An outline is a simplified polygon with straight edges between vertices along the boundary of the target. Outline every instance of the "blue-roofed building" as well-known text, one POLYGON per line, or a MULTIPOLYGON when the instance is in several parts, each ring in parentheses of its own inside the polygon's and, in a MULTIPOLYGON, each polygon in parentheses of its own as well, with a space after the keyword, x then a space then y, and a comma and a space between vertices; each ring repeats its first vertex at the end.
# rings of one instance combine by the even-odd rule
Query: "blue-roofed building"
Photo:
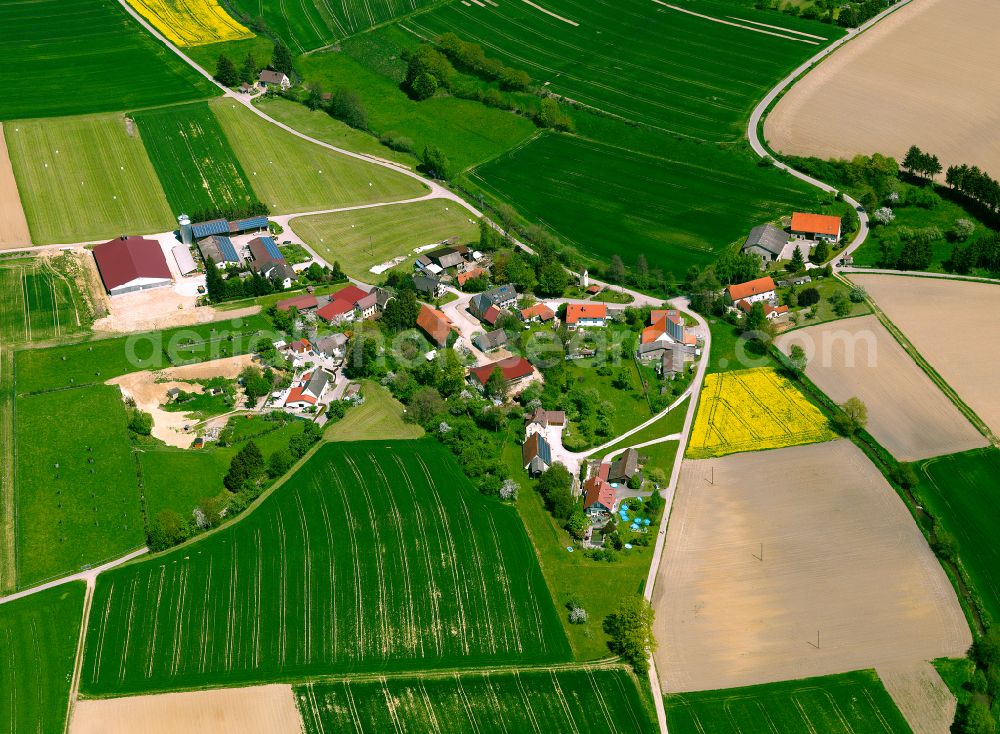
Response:
POLYGON ((268 218, 265 216, 258 216, 239 220, 230 224, 232 233, 238 233, 242 234, 252 232, 266 230, 268 227, 268 218))
POLYGON ((199 241, 198 248, 206 264, 213 264, 221 270, 231 266, 237 266, 241 264, 241 260, 233 243, 229 237, 220 235, 213 235, 199 241))
POLYGON ((229 223, 224 219, 216 219, 207 222, 197 223, 192 225, 192 233, 195 240, 198 240, 215 235, 226 234, 230 233, 229 223))
POLYGON ((197 240, 214 235, 235 235, 268 230, 268 220, 266 216, 256 216, 231 222, 221 218, 191 225, 193 238, 197 240))
POLYGON ((269 236, 259 237, 261 243, 262 241, 267 252, 275 261, 284 260, 284 258, 273 238, 269 236))
POLYGON ((285 260, 272 238, 266 236, 255 238, 249 242, 248 247, 255 269, 260 272, 276 264, 285 264, 285 260))

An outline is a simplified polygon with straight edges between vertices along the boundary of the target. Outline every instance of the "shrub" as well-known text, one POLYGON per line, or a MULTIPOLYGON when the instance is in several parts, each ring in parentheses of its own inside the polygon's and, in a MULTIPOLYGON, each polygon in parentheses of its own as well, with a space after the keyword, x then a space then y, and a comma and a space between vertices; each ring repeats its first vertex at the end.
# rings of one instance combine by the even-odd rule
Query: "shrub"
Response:
POLYGON ((821 300, 821 296, 818 290, 812 286, 804 289, 798 293, 797 298, 798 305, 804 307, 815 305, 821 300))

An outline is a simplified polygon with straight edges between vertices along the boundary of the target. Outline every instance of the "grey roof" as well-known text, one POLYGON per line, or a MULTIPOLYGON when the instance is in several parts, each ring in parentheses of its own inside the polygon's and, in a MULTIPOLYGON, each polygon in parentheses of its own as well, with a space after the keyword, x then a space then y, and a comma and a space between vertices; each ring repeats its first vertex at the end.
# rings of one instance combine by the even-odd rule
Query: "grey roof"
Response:
POLYGON ((310 379, 304 389, 311 394, 318 398, 326 388, 330 380, 330 375, 324 370, 317 369, 313 373, 310 379))
POLYGON ((638 452, 634 449, 630 448, 625 451, 619 459, 612 464, 609 475, 609 481, 626 481, 638 472, 638 452))
POLYGON ((270 279, 280 279, 289 278, 294 281, 298 276, 294 269, 284 263, 271 263, 266 265, 260 271, 263 276, 270 279))
POLYGON ((440 286, 440 281, 436 278, 418 274, 413 275, 413 281, 416 288, 419 292, 426 293, 434 293, 440 286))
POLYGON ((742 249, 745 251, 753 247, 757 247, 765 250, 779 257, 783 249, 789 240, 789 234, 769 223, 752 229, 742 249))
POLYGON ((373 291, 376 297, 376 306, 381 309, 385 307, 389 300, 395 297, 395 293, 390 289, 379 287, 375 287, 373 291))
POLYGON ((664 374, 671 373, 681 373, 685 370, 686 355, 684 351, 680 350, 670 350, 664 352, 661 359, 661 369, 664 374))
POLYGON ((260 72, 259 79, 263 82, 273 84, 279 84, 288 77, 283 73, 267 69, 260 72))
POLYGON ((491 303, 496 304, 512 299, 516 299, 518 295, 514 286, 509 284, 504 284, 484 292, 481 295, 489 300, 491 303))
POLYGON ((320 352, 328 354, 343 347, 347 343, 348 338, 345 334, 339 333, 335 333, 318 340, 315 345, 320 352))
POLYGON ((508 337, 506 333, 502 328, 494 331, 484 333, 475 337, 475 341, 477 346, 484 351, 501 347, 508 343, 508 337))

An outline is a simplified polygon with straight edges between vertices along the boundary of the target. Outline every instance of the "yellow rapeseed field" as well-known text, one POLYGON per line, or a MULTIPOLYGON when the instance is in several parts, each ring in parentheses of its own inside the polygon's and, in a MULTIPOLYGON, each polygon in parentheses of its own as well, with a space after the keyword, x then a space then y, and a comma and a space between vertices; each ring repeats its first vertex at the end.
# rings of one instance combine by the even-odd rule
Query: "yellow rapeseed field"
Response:
POLYGON ((158 30, 171 41, 180 46, 193 46, 249 38, 253 36, 251 32, 228 14, 216 0, 128 0, 129 4, 158 30))
POLYGON ((707 375, 700 399, 698 412, 687 453, 688 458, 705 458, 741 452, 784 447, 830 440, 836 437, 824 415, 788 380, 771 368, 759 368, 726 373, 707 375))

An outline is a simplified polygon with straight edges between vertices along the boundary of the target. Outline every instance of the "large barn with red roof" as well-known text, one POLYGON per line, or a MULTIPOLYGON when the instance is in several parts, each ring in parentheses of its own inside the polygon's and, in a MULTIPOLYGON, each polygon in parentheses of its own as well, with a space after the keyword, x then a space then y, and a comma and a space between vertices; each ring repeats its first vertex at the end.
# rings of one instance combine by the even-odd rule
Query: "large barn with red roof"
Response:
POLYGON ((113 296, 131 292, 169 286, 173 283, 172 276, 160 245, 157 241, 135 236, 124 236, 93 247, 93 254, 103 282, 108 293, 113 296))

